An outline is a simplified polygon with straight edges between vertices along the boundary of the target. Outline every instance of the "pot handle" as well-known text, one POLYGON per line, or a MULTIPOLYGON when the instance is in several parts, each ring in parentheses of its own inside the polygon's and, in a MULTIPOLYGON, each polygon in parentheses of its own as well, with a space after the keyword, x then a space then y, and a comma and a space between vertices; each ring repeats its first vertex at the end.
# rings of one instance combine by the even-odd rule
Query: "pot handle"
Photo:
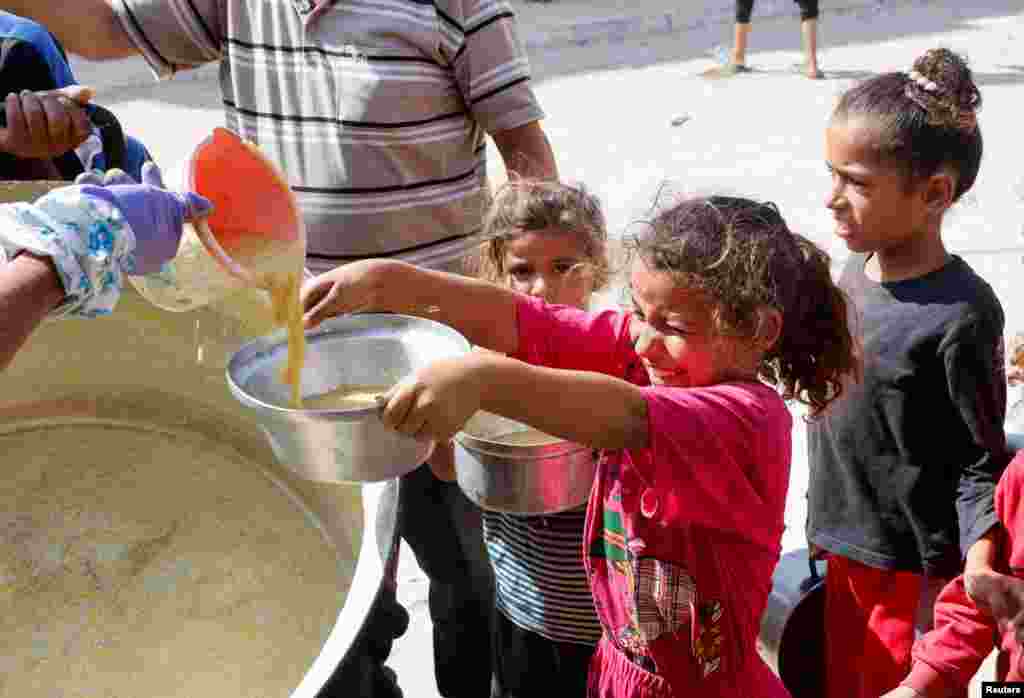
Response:
POLYGON ((822 578, 817 568, 816 560, 808 556, 808 563, 811 583, 817 583, 822 578))

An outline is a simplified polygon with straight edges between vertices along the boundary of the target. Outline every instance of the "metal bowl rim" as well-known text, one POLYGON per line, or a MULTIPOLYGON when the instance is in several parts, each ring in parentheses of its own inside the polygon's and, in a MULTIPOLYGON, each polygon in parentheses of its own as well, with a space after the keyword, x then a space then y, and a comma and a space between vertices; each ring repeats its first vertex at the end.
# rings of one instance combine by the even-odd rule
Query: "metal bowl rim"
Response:
MULTIPOLYGON (((243 404, 285 417, 291 421, 305 417, 346 418, 340 421, 359 421, 378 412, 378 407, 338 409, 298 409, 267 403, 253 396, 234 380, 233 374, 239 370, 242 359, 248 360, 277 350, 288 341, 283 329, 273 333, 250 340, 233 353, 225 370, 226 379, 232 392, 243 404)), ((349 319, 356 318, 372 321, 381 318, 403 321, 411 325, 421 325, 440 332, 461 344, 467 353, 471 348, 469 341, 460 333, 449 326, 431 319, 395 313, 359 313, 332 318, 322 323, 320 327, 305 332, 308 343, 353 329, 344 325, 349 319)))
POLYGON ((578 510, 588 505, 589 497, 579 504, 556 507, 548 509, 533 510, 527 511, 516 508, 503 507, 488 503, 481 502, 479 498, 476 498, 467 494, 466 496, 478 507, 483 510, 525 518, 531 518, 548 516, 578 510))
POLYGON ((461 430, 453 438, 465 449, 475 454, 482 454, 502 458, 517 460, 534 460, 561 457, 583 451, 595 451, 599 450, 582 444, 562 439, 543 444, 528 446, 503 443, 471 435, 461 430))

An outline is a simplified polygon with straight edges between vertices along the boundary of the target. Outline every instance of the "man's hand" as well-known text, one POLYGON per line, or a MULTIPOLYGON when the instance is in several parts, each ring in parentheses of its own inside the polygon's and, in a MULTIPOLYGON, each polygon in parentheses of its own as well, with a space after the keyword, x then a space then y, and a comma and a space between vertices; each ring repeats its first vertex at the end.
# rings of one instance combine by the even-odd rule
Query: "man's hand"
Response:
MULTIPOLYGON (((105 199, 118 207, 135 234, 136 245, 132 257, 123 260, 124 272, 133 275, 144 275, 158 270, 166 262, 173 258, 177 252, 185 221, 193 221, 208 215, 212 210, 212 204, 207 199, 192 192, 179 193, 164 189, 161 172, 155 163, 147 162, 142 167, 140 184, 111 184, 107 186, 83 185, 82 190, 85 194, 105 199)), ((132 179, 126 175, 122 178, 116 172, 109 179, 114 182, 132 179)))
POLYGON ((552 180, 558 180, 557 166, 551 146, 538 120, 524 125, 490 134, 501 155, 510 179, 514 176, 552 180))
POLYGON ((967 594, 978 607, 992 615, 1001 634, 1010 630, 1018 643, 1024 643, 1024 580, 990 570, 981 570, 976 572, 968 572, 964 574, 964 584, 967 594))
POLYGON ((93 131, 85 106, 93 96, 93 89, 82 86, 69 86, 58 90, 39 92, 24 91, 7 95, 4 103, 6 127, 0 129, 0 150, 22 159, 53 159, 79 146, 93 131))
MULTIPOLYGON (((122 170, 116 168, 106 171, 94 170, 81 173, 75 179, 73 184, 77 185, 110 186, 115 185, 133 185, 139 183, 132 177, 122 170)), ((157 168, 155 173, 158 183, 155 185, 161 188, 167 188, 163 185, 162 176, 157 168)))
POLYGON ((387 402, 383 409, 382 420, 386 426, 406 435, 443 442, 451 439, 480 408, 482 392, 481 368, 488 358, 483 353, 472 352, 464 357, 439 360, 416 372, 412 378, 398 384, 387 396, 387 402))

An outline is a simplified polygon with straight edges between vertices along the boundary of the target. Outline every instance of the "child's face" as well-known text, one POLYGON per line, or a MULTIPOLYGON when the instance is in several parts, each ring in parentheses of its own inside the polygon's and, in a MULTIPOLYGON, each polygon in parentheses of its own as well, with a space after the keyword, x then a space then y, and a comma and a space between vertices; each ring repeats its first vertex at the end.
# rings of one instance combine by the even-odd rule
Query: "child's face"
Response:
POLYGON ((632 327, 636 350, 646 369, 652 384, 680 387, 700 387, 738 378, 751 378, 747 375, 737 375, 736 365, 742 349, 737 339, 716 335, 713 323, 712 306, 704 294, 679 286, 670 274, 652 270, 639 258, 634 261, 631 273, 631 292, 635 317, 632 327))
POLYGON ((833 182, 825 205, 833 212, 836 233, 852 252, 874 252, 897 249, 914 242, 927 225, 927 209, 919 186, 908 186, 905 174, 896 167, 880 162, 874 151, 875 129, 859 121, 847 122, 832 122, 826 132, 826 160, 833 182))
POLYGON ((526 231, 506 242, 505 247, 504 267, 508 285, 519 292, 539 297, 549 303, 586 308, 593 289, 593 275, 586 263, 587 259, 582 242, 577 234, 556 229, 546 229, 539 231, 526 231))

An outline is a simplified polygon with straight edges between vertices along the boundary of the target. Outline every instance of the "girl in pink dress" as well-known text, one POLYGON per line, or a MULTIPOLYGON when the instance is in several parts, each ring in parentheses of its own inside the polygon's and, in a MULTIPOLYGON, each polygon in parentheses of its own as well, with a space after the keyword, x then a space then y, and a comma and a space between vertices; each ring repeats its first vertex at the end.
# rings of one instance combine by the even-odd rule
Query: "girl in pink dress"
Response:
POLYGON ((632 309, 591 313, 545 302, 490 283, 417 268, 394 261, 374 260, 341 267, 308 282, 303 292, 309 327, 336 314, 367 310, 422 313, 453 326, 475 344, 507 355, 479 352, 431 364, 391 390, 381 419, 398 432, 448 440, 477 410, 484 409, 534 426, 544 432, 603 450, 588 509, 584 554, 595 605, 604 633, 590 667, 589 694, 596 698, 658 698, 674 696, 787 696, 786 690, 756 653, 756 637, 779 554, 791 453, 791 418, 785 400, 802 401, 814 416, 842 391, 844 378, 856 368, 844 297, 832 282, 827 254, 790 230, 773 204, 716 196, 686 200, 656 216, 634 242, 629 284, 632 309))

